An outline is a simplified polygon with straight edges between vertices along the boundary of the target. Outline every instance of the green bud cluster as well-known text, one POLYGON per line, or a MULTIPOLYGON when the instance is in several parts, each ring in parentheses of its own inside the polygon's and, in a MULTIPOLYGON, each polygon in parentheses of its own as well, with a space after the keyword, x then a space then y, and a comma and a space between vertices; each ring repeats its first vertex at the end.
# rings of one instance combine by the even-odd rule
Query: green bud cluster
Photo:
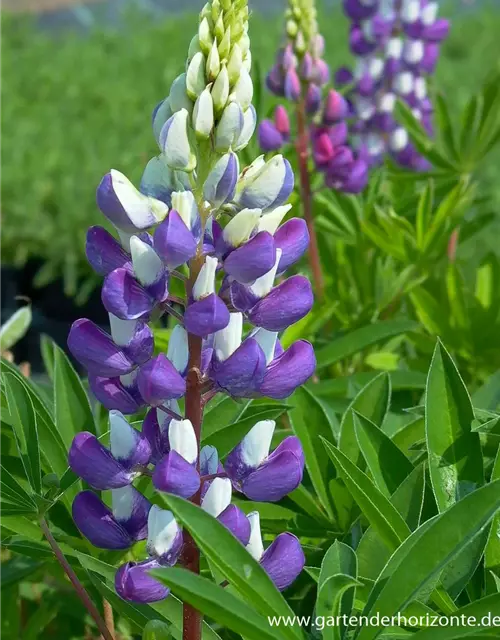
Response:
POLYGON ((293 50, 300 60, 306 52, 310 52, 314 57, 319 57, 315 51, 317 37, 318 33, 317 12, 315 5, 314 0, 288 0, 289 6, 285 12, 286 24, 286 32, 287 36, 291 42, 293 50))

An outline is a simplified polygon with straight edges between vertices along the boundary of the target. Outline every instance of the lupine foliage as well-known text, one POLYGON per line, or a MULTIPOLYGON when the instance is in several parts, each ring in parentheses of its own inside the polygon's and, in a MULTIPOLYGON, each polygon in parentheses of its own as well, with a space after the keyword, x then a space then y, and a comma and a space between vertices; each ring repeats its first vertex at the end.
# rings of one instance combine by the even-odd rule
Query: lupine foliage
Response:
MULTIPOLYGON (((121 172, 113 170, 101 181, 97 197, 101 217, 87 235, 86 258, 102 281, 102 301, 110 316, 109 329, 78 320, 68 337, 70 351, 86 372, 82 381, 63 351, 46 338, 41 345, 49 383, 27 379, 15 365, 2 360, 2 634, 7 638, 97 637, 100 632, 83 608, 53 553, 58 549, 107 621, 111 607, 119 639, 182 638, 183 602, 204 613, 203 639, 331 639, 492 637, 486 616, 500 612, 500 545, 498 536, 500 499, 500 368, 498 259, 494 252, 494 201, 479 169, 500 138, 500 81, 494 72, 457 118, 451 101, 434 92, 435 135, 431 138, 404 102, 396 102, 394 116, 430 169, 416 173, 389 160, 371 174, 369 185, 359 196, 328 188, 313 195, 313 215, 325 277, 325 297, 310 313, 311 293, 300 258, 307 246, 307 232, 301 219, 287 219, 289 194, 295 217, 301 203, 293 191, 294 149, 256 163, 257 145, 249 140, 254 122, 246 31, 246 2, 215 1, 203 12, 182 73, 153 114, 153 128, 159 148, 147 166, 138 192, 121 172), (319 618, 351 613, 389 616, 404 615, 478 616, 478 628, 391 628, 322 625, 319 618), (199 383, 205 407, 200 435, 189 419, 190 393, 199 383), (200 574, 187 570, 181 549, 188 531, 201 553, 200 574), (304 627, 269 626, 268 616, 311 615, 304 627), (201 346, 196 377, 192 377, 192 340, 201 346), (161 313, 169 320, 157 328, 161 313), (236 43, 236 64, 229 64, 236 43)), ((2 345, 12 346, 29 324, 29 306, 2 331, 2 345)), ((262 115, 261 95, 254 79, 254 104, 262 115)))

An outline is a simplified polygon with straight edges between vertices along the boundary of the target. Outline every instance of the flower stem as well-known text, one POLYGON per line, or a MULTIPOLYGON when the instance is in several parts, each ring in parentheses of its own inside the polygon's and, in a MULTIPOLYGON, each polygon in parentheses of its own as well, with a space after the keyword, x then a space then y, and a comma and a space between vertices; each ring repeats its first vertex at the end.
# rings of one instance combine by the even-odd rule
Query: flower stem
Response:
MULTIPOLYGON (((201 437, 201 430, 203 414, 201 368, 202 342, 201 338, 192 334, 188 334, 189 357, 186 394, 185 399, 185 416, 191 421, 197 438, 199 452, 201 437)), ((201 640, 202 622, 202 614, 189 604, 183 603, 183 640, 201 640)), ((182 556, 183 565, 192 572, 199 573, 200 569, 200 552, 190 533, 184 530, 184 546, 182 556)), ((190 262, 190 278, 186 288, 188 296, 203 264, 202 258, 198 255, 190 262)), ((200 504, 201 498, 201 488, 191 500, 195 504, 200 504)), ((199 470, 199 455, 198 457, 198 472, 199 470)))
POLYGON ((297 134, 296 149, 298 158, 300 181, 300 188, 304 214, 310 237, 310 241, 308 254, 313 280, 315 294, 320 301, 324 298, 324 291, 325 287, 323 274, 321 266, 317 237, 313 219, 312 208, 312 204, 313 200, 311 187, 310 174, 308 167, 309 151, 309 139, 308 135, 305 105, 305 101, 303 96, 298 103, 296 112, 297 124, 297 134))
POLYGON ((55 555, 73 586, 78 596, 93 619, 104 640, 114 640, 114 637, 106 625, 95 605, 90 598, 87 592, 79 580, 76 574, 70 565, 67 560, 52 534, 45 519, 41 518, 40 522, 41 528, 55 555))
POLYGON ((103 606, 104 618, 106 625, 110 632, 112 637, 115 638, 115 630, 113 610, 111 604, 105 599, 103 599, 103 606))

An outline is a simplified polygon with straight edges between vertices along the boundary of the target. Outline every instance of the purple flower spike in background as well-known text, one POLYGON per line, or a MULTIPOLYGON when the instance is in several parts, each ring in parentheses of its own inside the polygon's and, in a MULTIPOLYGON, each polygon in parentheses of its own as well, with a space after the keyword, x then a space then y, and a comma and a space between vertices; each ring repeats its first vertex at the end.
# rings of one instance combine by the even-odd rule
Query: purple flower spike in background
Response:
MULTIPOLYGON (((347 97, 353 107, 357 128, 356 149, 366 148, 369 165, 378 165, 387 153, 400 165, 417 171, 428 169, 428 164, 412 146, 408 138, 396 133, 399 126, 392 116, 396 98, 404 100, 411 108, 415 117, 426 127, 430 116, 426 84, 426 75, 433 73, 439 54, 439 43, 446 38, 449 28, 449 21, 437 18, 438 2, 424 0, 378 0, 366 3, 359 0, 345 0, 344 7, 346 14, 353 22, 350 41, 352 52, 359 57, 354 71, 350 74, 354 85, 347 97), (427 118, 424 123, 424 110, 427 118)), ((347 178, 345 190, 356 189, 360 178, 347 178)), ((342 75, 349 82, 347 72, 343 68, 342 75)), ((364 172, 358 168, 357 172, 360 176, 364 172)))
MULTIPOLYGON (((307 225, 299 218, 285 219, 292 207, 287 201, 295 186, 291 163, 282 155, 255 158, 249 166, 240 166, 239 152, 248 145, 256 126, 248 30, 248 8, 245 0, 210 0, 201 13, 198 32, 189 48, 186 70, 173 81, 169 94, 153 112, 153 132, 161 153, 147 163, 138 191, 122 173, 113 170, 104 177, 97 191, 97 203, 117 234, 93 226, 87 237, 87 254, 92 268, 104 278, 101 296, 109 318, 109 329, 82 318, 73 324, 67 341, 74 358, 87 370, 90 392, 109 412, 110 433, 92 432, 93 425, 74 437, 68 456, 70 469, 100 495, 88 489, 77 494, 73 504, 73 518, 81 534, 97 548, 132 551, 115 574, 115 590, 122 599, 136 603, 153 603, 168 597, 170 591, 149 572, 176 564, 182 553, 182 565, 198 573, 200 554, 193 537, 182 531, 173 513, 157 506, 174 500, 172 494, 192 502, 205 512, 204 518, 215 518, 264 566, 281 590, 287 587, 303 568, 303 553, 292 535, 279 536, 266 552, 258 547, 257 516, 247 517, 242 506, 232 503, 234 489, 254 501, 278 502, 296 489, 302 479, 304 461, 299 439, 288 436, 270 453, 275 421, 259 421, 223 461, 214 446, 201 447, 204 407, 220 393, 236 399, 286 398, 314 373, 315 361, 310 343, 298 340, 283 350, 277 335, 309 313, 313 303, 312 287, 304 275, 283 276, 305 254, 311 237, 307 225), (154 342, 155 331, 160 324, 169 344, 154 342), (286 570, 278 568, 281 562, 291 564, 286 570), (146 539, 146 547, 133 545, 146 539)), ((283 49, 268 83, 299 104, 303 99, 303 82, 310 83, 309 110, 314 110, 331 143, 344 138, 342 100, 329 96, 325 122, 321 123, 321 88, 327 81, 329 69, 322 59, 323 41, 317 34, 300 53, 300 37, 283 49)), ((262 145, 270 151, 288 143, 292 135, 287 111, 278 105, 271 121, 259 133, 262 145)), ((201 621, 199 613, 184 603, 184 619, 201 621)))

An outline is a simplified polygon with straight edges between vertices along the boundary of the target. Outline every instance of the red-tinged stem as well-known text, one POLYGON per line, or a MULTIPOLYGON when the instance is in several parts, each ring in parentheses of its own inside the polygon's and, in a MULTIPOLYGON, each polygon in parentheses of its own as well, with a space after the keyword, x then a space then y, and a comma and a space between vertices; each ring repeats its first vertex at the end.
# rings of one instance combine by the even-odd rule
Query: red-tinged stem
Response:
MULTIPOLYGON (((199 448, 201 437, 201 430, 203 415, 201 369, 202 339, 192 334, 188 334, 189 357, 186 394, 185 399, 185 415, 192 423, 197 439, 199 448)), ((202 614, 189 604, 183 603, 183 640, 201 640, 202 626, 202 614)), ((200 552, 190 533, 184 530, 184 546, 182 556, 182 564, 192 572, 199 574, 200 570, 200 552)), ((197 256, 190 264, 190 278, 186 288, 188 296, 203 264, 201 256, 197 256)), ((195 504, 200 504, 201 500, 201 488, 191 500, 195 504)))
POLYGON ((302 97, 297 106, 296 114, 297 120, 297 134, 296 149, 298 158, 301 196, 303 206, 304 214, 310 237, 309 251, 308 255, 313 279, 314 289, 316 296, 319 300, 323 300, 325 287, 323 274, 321 266, 317 237, 313 219, 312 206, 313 200, 311 186, 311 178, 308 166, 309 152, 309 139, 305 106, 305 102, 302 97))
POLYGON ((95 605, 90 598, 88 594, 70 565, 52 534, 45 519, 41 518, 40 522, 41 528, 56 557, 69 579, 74 588, 76 593, 93 619, 104 640, 115 640, 113 635, 106 625, 95 605))

